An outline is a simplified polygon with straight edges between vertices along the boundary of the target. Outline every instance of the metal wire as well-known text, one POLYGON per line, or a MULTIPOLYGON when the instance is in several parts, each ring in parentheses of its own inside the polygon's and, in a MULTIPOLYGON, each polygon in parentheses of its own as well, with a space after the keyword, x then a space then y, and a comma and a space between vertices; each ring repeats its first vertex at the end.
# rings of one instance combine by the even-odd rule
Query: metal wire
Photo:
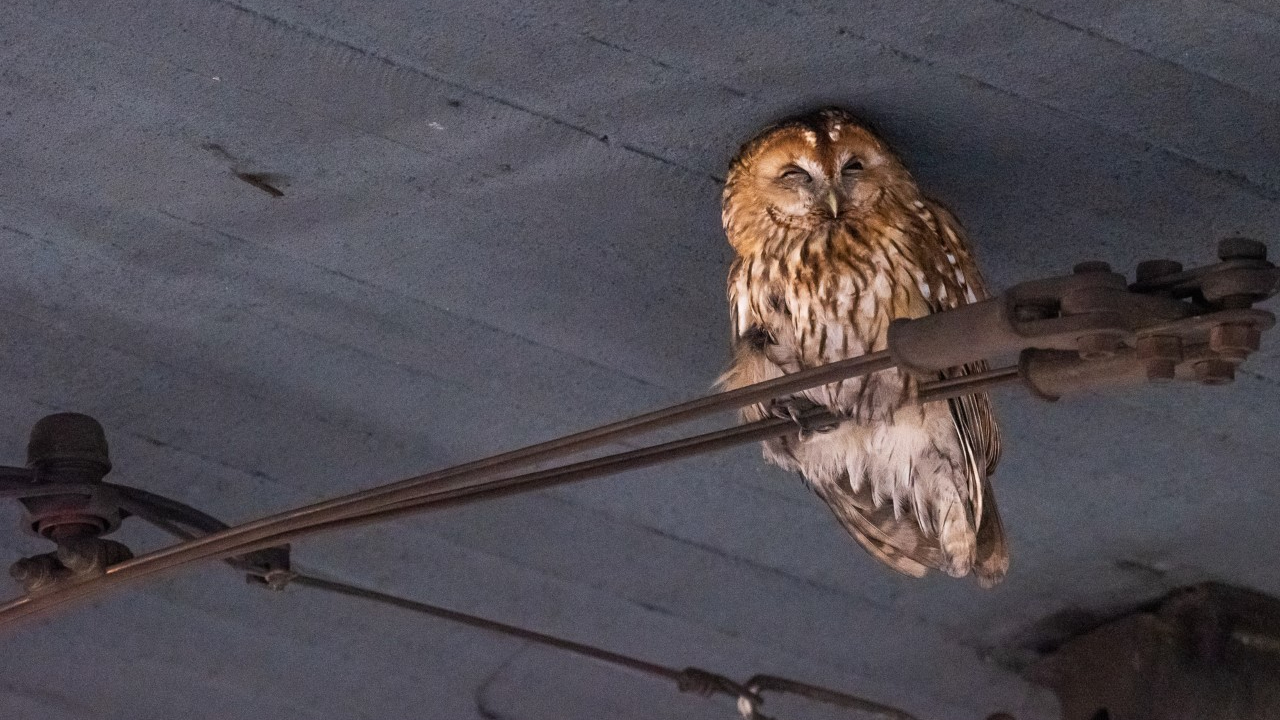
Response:
MULTIPOLYGON (((659 678, 679 682, 683 674, 681 670, 649 662, 594 646, 425 603, 419 602, 346 583, 329 580, 306 574, 299 574, 293 580, 294 584, 392 606, 482 630, 501 634, 579 655, 659 678)), ((737 686, 744 693, 750 693, 744 686, 737 686)))
POLYGON ((493 632, 571 653, 676 683, 679 690, 706 696, 721 694, 738 699, 740 706, 746 705, 757 720, 768 720, 756 710, 765 701, 761 694, 766 691, 790 694, 886 720, 917 720, 914 716, 900 709, 831 689, 771 675, 756 675, 745 683, 739 683, 727 677, 695 667, 680 669, 650 662, 595 646, 555 636, 346 583, 302 573, 296 575, 292 582, 302 586, 386 605, 445 620, 489 632, 493 632))
MULTIPOLYGON (((791 419, 771 418, 761 421, 641 449, 514 477, 489 479, 496 467, 506 467, 489 459, 321 503, 216 532, 112 566, 104 576, 66 586, 35 598, 21 597, 0 607, 0 624, 35 615, 72 600, 203 559, 238 556, 281 545, 291 538, 416 513, 428 507, 443 508, 573 482, 774 437, 794 430, 791 419)), ((626 436, 657 426, 709 412, 707 400, 719 397, 715 395, 641 417, 652 418, 638 424, 634 420, 615 423, 609 437, 626 436)), ((579 447, 562 439, 505 455, 541 458, 540 453, 566 454, 579 451, 579 447), (538 447, 556 447, 556 451, 537 451, 538 447)), ((845 364, 843 373, 864 374, 882 369, 885 359, 872 354, 860 368, 845 364)), ((1009 379, 1008 374, 997 377, 974 376, 974 385, 984 387, 1009 379)), ((732 402, 757 402, 760 390, 749 393, 722 393, 738 398, 732 402)), ((810 414, 808 420, 818 424, 836 420, 824 411, 810 414)), ((947 397, 965 393, 961 384, 948 383, 942 391, 947 397)), ((599 429, 569 437, 586 437, 588 443, 602 442, 599 429)), ((827 380, 830 371, 817 376, 816 382, 827 380)), ((528 463, 509 461, 513 467, 528 463)))
MULTIPOLYGON (((388 505, 370 513, 349 516, 332 522, 311 526, 304 532, 285 532, 249 547, 255 549, 292 540, 302 535, 355 527, 396 519, 428 510, 440 509, 493 499, 561 484, 639 468, 736 445, 777 436, 780 432, 755 437, 754 429, 780 428, 784 432, 794 430, 794 425, 787 421, 767 420, 714 433, 571 465, 481 484, 467 488, 388 505), (702 446, 704 440, 714 442, 715 446, 702 446)), ((1014 366, 921 385, 916 402, 933 402, 981 391, 1017 380, 1018 368, 1014 366)), ((834 419, 830 414, 818 412, 809 416, 806 421, 817 425, 834 419)))
MULTIPOLYGON (((752 720, 771 720, 757 710, 764 702, 763 691, 795 694, 838 707, 851 709, 888 720, 916 720, 912 716, 896 708, 830 689, 770 675, 755 675, 745 685, 719 674, 693 667, 680 669, 654 663, 599 647, 359 586, 303 573, 292 572, 288 582, 313 589, 382 604, 560 650, 675 683, 679 690, 705 696, 723 694, 737 699, 740 712, 752 720)), ((103 483, 117 494, 123 510, 183 540, 190 540, 228 527, 225 523, 186 504, 130 486, 103 483)), ((266 577, 273 568, 251 556, 226 558, 227 564, 258 577, 266 577)))
MULTIPOLYGON (((442 489, 434 495, 400 501, 387 516, 419 512, 422 507, 409 505, 414 501, 439 507, 465 502, 488 498, 606 475, 624 469, 635 469, 674 459, 774 437, 794 429, 794 422, 786 418, 770 418, 759 422, 583 462, 468 487, 466 478, 441 480, 442 489)), ((28 596, 16 599, 0 607, 0 625, 52 609, 66 602, 200 560, 240 555, 279 545, 290 537, 351 526, 355 521, 339 514, 333 521, 308 523, 294 518, 267 527, 275 534, 239 532, 255 523, 230 528, 140 556, 108 568, 106 574, 89 580, 73 583, 35 597, 28 596)), ((369 514, 384 508, 375 504, 369 514)))
MULTIPOLYGON (((269 516, 144 555, 111 567, 106 575, 66 586, 36 598, 24 597, 0 606, 0 623, 30 616, 86 595, 203 559, 227 557, 278 544, 277 534, 300 531, 347 517, 370 513, 389 505, 484 482, 510 470, 552 458, 573 454, 587 449, 718 412, 748 405, 835 381, 892 368, 895 361, 884 351, 806 370, 728 392, 708 396, 587 431, 436 472, 269 516)), ((744 436, 760 439, 771 435, 751 435, 748 429, 744 436)))
MULTIPOLYGON (((202 539, 231 536, 230 550, 205 549, 193 558, 170 555, 167 562, 149 570, 146 561, 164 553, 154 553, 109 568, 105 576, 34 598, 25 597, 0 607, 0 624, 10 616, 27 617, 67 601, 132 579, 125 572, 139 578, 188 562, 219 556, 234 567, 265 577, 271 569, 251 554, 258 550, 275 549, 293 537, 390 519, 428 509, 446 508, 638 468, 795 432, 795 419, 769 418, 761 421, 563 466, 498 479, 480 480, 472 473, 442 471, 418 496, 380 506, 363 513, 350 512, 331 521, 296 525, 255 541, 234 538, 237 529, 182 503, 135 488, 104 483, 105 488, 117 494, 123 509, 187 541, 174 548, 199 547, 202 539)), ((910 715, 897 709, 836 691, 768 675, 758 675, 745 685, 698 668, 675 669, 593 646, 344 583, 289 572, 287 580, 308 587, 382 603, 549 646, 675 682, 681 690, 707 695, 718 693, 737 698, 740 713, 752 720, 769 720, 758 709, 763 702, 761 690, 783 691, 892 720, 915 720, 910 715)), ((917 402, 929 402, 974 392, 1017 378, 1017 369, 1005 368, 960 378, 922 385, 917 402)), ((816 410, 798 418, 804 427, 840 421, 827 411, 816 410)), ((565 453, 579 451, 561 441, 551 441, 565 453)), ((626 434, 644 431, 632 427, 626 434)), ((578 435, 591 437, 595 430, 578 435)))

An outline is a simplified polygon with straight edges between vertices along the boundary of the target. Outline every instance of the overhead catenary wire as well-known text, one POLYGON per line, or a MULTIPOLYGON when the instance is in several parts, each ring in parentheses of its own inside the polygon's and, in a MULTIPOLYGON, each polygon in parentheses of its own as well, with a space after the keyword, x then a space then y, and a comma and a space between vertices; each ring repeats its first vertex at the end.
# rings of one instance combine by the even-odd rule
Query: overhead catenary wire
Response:
MULTIPOLYGON (((788 393, 804 387, 875 372, 894 365, 883 352, 804 371, 804 381, 785 375, 786 384, 769 381, 734 391, 709 396, 607 426, 449 469, 274 515, 142 555, 109 568, 106 575, 66 586, 35 596, 20 597, 0 607, 0 625, 44 612, 67 602, 201 560, 227 558, 277 546, 294 537, 417 512, 428 506, 443 507, 597 477, 774 437, 795 429, 788 418, 773 418, 640 449, 514 477, 493 477, 500 472, 551 457, 579 452, 584 448, 727 409, 764 400, 780 386, 788 393)), ((974 377, 973 389, 949 381, 933 395, 926 386, 920 396, 920 402, 969 393, 1016 377, 1016 372, 996 371, 974 377)), ((821 411, 810 415, 808 420, 824 424, 837 420, 821 411)))
POLYGON ((887 350, 813 368, 734 390, 701 397, 687 402, 528 447, 269 516, 143 555, 112 567, 107 575, 68 585, 34 597, 21 597, 0 607, 0 624, 38 613, 87 595, 203 559, 219 558, 250 552, 254 544, 275 535, 377 510, 386 505, 407 501, 461 484, 478 484, 517 468, 568 455, 711 414, 769 400, 833 382, 893 368, 896 364, 887 350))
MULTIPOLYGON (((641 468, 686 457, 771 438, 796 428, 790 419, 772 418, 763 421, 584 462, 491 481, 478 485, 440 492, 386 506, 369 513, 349 516, 323 524, 309 526, 304 531, 284 532, 247 546, 247 551, 258 550, 279 545, 304 535, 350 528, 412 515, 428 510, 436 510, 500 498, 553 486, 641 468)), ((1017 367, 1007 367, 958 378, 937 381, 923 385, 916 400, 921 403, 941 401, 951 397, 978 392, 1018 379, 1017 367)), ((817 425, 838 420, 828 413, 818 412, 805 417, 805 422, 817 425)))
POLYGON ((292 579, 292 584, 381 604, 550 647, 675 683, 681 691, 697 693, 704 696, 719 694, 737 698, 743 715, 758 720, 769 720, 757 710, 764 701, 760 694, 764 691, 785 692, 837 707, 857 710, 863 715, 888 720, 917 720, 914 716, 900 709, 836 690, 770 675, 756 675, 744 683, 695 667, 677 668, 651 662, 589 644, 570 640, 485 618, 343 582, 331 580, 300 572, 292 579))
MULTIPOLYGON (((287 572, 287 582, 274 587, 282 591, 287 584, 376 603, 559 650, 674 683, 680 691, 706 696, 721 694, 737 699, 739 712, 750 720, 770 720, 758 710, 764 699, 760 694, 765 691, 795 694, 833 706, 852 709, 885 720, 916 720, 913 716, 897 708, 828 688, 770 675, 754 675, 744 685, 722 675, 694 667, 675 668, 592 645, 428 603, 414 600, 350 583, 325 578, 302 572, 287 572)), ((183 540, 188 540, 229 527, 226 523, 187 505, 141 489, 115 484, 105 484, 120 497, 122 509, 183 540)), ((226 559, 232 567, 247 571, 254 577, 266 578, 274 569, 251 556, 226 559)))

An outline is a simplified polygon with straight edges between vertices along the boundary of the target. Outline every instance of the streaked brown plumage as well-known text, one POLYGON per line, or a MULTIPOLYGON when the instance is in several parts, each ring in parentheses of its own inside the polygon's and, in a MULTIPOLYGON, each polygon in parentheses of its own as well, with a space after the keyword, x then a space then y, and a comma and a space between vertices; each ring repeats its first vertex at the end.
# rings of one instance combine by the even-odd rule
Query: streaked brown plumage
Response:
MULTIPOLYGON (((924 197, 899 159, 880 139, 847 111, 830 108, 779 122, 745 144, 732 163, 723 196, 723 220, 728 240, 738 254, 728 277, 735 360, 720 381, 725 388, 739 387, 809 367, 884 349, 888 325, 892 319, 916 317, 983 299, 987 292, 960 225, 944 207, 924 197)), ((920 406, 911 402, 917 381, 905 371, 892 370, 807 391, 790 404, 816 403, 850 419, 830 432, 765 442, 765 459, 802 474, 844 526, 870 553, 905 575, 922 576, 932 567, 958 577, 973 572, 985 587, 1000 581, 1008 566, 1007 549, 989 478, 999 458, 999 433, 986 394, 920 406)), ((776 407, 752 406, 742 413, 749 422, 780 411, 776 407)), ((976 366, 954 371, 974 372, 985 368, 976 366)))

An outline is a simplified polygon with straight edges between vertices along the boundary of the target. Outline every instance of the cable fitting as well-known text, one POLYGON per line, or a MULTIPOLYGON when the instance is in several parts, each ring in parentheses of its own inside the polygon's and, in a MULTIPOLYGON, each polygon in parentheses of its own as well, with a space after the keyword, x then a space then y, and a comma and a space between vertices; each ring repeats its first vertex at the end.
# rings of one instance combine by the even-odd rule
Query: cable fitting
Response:
POLYGON ((1219 243, 1217 263, 1187 270, 1170 259, 1140 262, 1132 284, 1104 263, 1079 263, 1071 274, 1019 283, 995 298, 920 318, 894 321, 888 331, 888 350, 898 365, 927 378, 938 372, 1003 356, 1019 356, 1018 375, 1033 393, 1047 400, 1082 391, 1154 381, 1180 380, 1218 386, 1233 381, 1236 367, 1259 348, 1262 332, 1276 325, 1274 314, 1251 306, 1275 295, 1280 286, 1280 269, 1267 260, 1265 245, 1245 238, 1227 238, 1219 243))

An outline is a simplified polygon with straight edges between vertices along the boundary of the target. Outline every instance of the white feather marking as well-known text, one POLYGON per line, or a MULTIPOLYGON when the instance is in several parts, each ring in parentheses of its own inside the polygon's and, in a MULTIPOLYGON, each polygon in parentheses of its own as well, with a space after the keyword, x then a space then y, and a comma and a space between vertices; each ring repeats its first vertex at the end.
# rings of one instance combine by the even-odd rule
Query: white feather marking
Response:
POLYGON ((812 146, 816 146, 817 142, 817 135, 814 131, 806 130, 803 135, 807 143, 812 146))
POLYGON ((929 301, 932 297, 932 290, 925 277, 922 273, 915 273, 914 276, 918 288, 925 299, 929 301))
POLYGON ((911 457, 907 455, 902 461, 898 476, 896 485, 893 490, 893 496, 894 514, 896 520, 901 520, 903 512, 903 508, 906 498, 911 486, 911 482, 912 466, 911 457))
POLYGON ((737 304, 737 332, 739 337, 745 335, 749 326, 749 302, 744 295, 740 295, 737 304))
POLYGON ((912 490, 913 494, 913 504, 918 523, 921 530, 927 537, 933 534, 933 528, 929 516, 928 507, 924 493, 924 482, 914 483, 912 490))
POLYGON ((841 442, 845 450, 837 461, 842 463, 844 471, 847 475, 850 491, 855 494, 862 489, 866 472, 866 454, 859 448, 855 449, 851 447, 857 444, 857 430, 847 424, 839 432, 843 435, 832 442, 841 442))

